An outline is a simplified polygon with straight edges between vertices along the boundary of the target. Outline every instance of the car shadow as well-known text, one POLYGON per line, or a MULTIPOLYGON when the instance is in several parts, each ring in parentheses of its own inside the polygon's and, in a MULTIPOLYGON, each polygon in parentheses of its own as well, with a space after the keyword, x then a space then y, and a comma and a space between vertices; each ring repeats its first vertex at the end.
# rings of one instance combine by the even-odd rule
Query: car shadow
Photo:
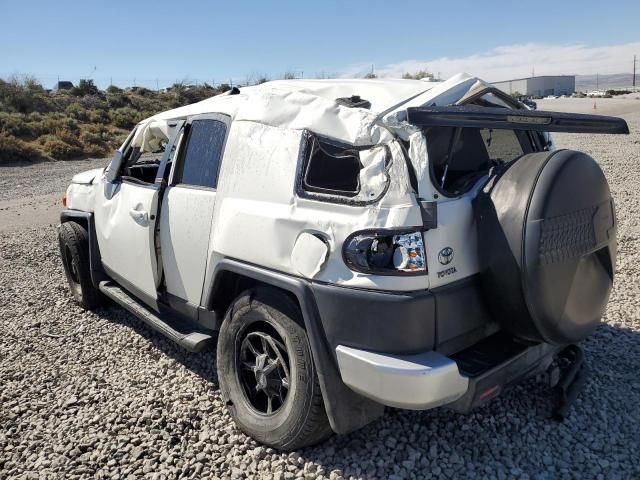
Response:
MULTIPOLYGON (((591 375, 564 423, 551 420, 551 413, 555 403, 555 394, 549 387, 530 379, 507 390, 486 405, 465 415, 443 408, 426 411, 412 411, 387 408, 384 416, 366 427, 346 435, 334 435, 322 443, 295 452, 305 464, 311 463, 316 472, 328 476, 332 472, 345 478, 388 478, 391 473, 398 478, 413 478, 418 472, 427 473, 429 478, 510 478, 534 476, 546 471, 549 479, 559 477, 563 469, 571 469, 586 459, 595 462, 594 479, 598 474, 598 461, 607 462, 618 452, 640 450, 640 437, 632 434, 605 448, 587 440, 608 434, 612 421, 611 414, 601 407, 616 401, 615 412, 636 412, 640 399, 640 382, 636 379, 640 367, 640 332, 603 323, 596 332, 581 343, 591 375)), ((134 316, 114 305, 95 311, 100 317, 132 329, 160 351, 211 384, 213 388, 218 389, 215 350, 197 353, 188 352, 148 327, 134 316)))
POLYGON ((188 351, 149 327, 141 320, 118 305, 112 303, 93 312, 100 317, 107 320, 111 323, 122 325, 132 329, 137 334, 144 338, 163 354, 182 364, 183 366, 206 381, 212 384, 214 388, 218 389, 218 382, 216 370, 216 353, 215 348, 196 353, 188 351))
POLYGON ((392 472, 399 478, 413 478, 417 472, 430 473, 432 478, 515 478, 525 475, 529 478, 561 478, 565 471, 588 471, 583 468, 572 470, 586 462, 592 463, 591 472, 595 479, 600 472, 607 479, 608 466, 614 458, 626 458, 626 464, 619 462, 621 469, 638 469, 637 459, 630 458, 628 452, 638 451, 640 440, 635 427, 626 428, 625 424, 637 425, 640 419, 637 407, 640 402, 640 383, 637 374, 640 368, 640 331, 604 324, 581 344, 589 371, 587 384, 570 410, 569 417, 561 423, 550 418, 558 395, 554 390, 534 379, 527 380, 505 391, 486 405, 464 415, 442 408, 426 411, 409 411, 388 408, 382 418, 360 430, 344 436, 334 436, 323 444, 300 451, 300 455, 305 461, 322 465, 327 475, 332 471, 339 470, 344 478, 387 478, 392 472), (596 439, 619 435, 619 442, 608 445, 596 439), (379 465, 382 459, 389 459, 383 471, 379 465), (613 418, 626 413, 630 415, 627 419, 613 418))

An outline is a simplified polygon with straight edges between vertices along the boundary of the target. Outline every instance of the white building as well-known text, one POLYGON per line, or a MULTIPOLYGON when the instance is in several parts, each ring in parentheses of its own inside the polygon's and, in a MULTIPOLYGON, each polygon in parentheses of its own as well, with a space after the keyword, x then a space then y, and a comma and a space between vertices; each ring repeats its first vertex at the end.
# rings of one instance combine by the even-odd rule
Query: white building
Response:
POLYGON ((559 76, 539 76, 496 82, 492 84, 499 89, 509 94, 518 93, 522 95, 544 97, 550 95, 572 95, 575 91, 575 76, 571 75, 563 75, 559 76))

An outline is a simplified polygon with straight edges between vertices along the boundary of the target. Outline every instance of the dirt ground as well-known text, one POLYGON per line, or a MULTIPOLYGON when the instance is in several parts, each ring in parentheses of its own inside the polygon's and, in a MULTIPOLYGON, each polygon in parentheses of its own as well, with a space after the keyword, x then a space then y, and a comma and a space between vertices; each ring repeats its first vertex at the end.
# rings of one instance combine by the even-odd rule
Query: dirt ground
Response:
POLYGON ((107 165, 110 159, 91 159, 85 160, 50 162, 44 162, 28 165, 4 166, 0 167, 0 232, 17 230, 27 227, 52 226, 58 223, 60 211, 62 207, 61 200, 73 175, 83 171, 107 165))

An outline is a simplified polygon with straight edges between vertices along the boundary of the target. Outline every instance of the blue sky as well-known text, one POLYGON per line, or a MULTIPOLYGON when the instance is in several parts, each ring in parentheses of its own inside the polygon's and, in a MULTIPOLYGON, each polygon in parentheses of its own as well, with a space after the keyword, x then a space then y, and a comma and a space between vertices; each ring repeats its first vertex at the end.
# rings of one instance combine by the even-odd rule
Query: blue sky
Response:
POLYGON ((407 70, 426 68, 445 77, 463 69, 491 81, 537 73, 630 73, 633 53, 640 55, 640 5, 638 1, 578 2, 569 1, 503 2, 454 1, 440 2, 397 1, 289 2, 138 1, 3 1, 0 9, 0 76, 31 73, 49 87, 59 78, 75 80, 81 77, 93 77, 102 87, 112 81, 124 86, 135 83, 155 87, 156 78, 161 87, 179 80, 241 82, 264 75, 276 79, 289 70, 309 78, 322 74, 338 76, 361 75, 372 66, 381 75, 396 76, 407 70))

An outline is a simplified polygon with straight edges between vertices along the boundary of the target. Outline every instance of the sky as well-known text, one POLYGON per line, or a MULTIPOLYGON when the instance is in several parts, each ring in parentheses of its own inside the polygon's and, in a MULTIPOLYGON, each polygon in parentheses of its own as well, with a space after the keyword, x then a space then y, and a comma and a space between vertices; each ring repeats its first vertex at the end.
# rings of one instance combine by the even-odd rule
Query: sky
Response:
POLYGON ((534 2, 498 1, 323 1, 219 2, 211 0, 155 1, 0 0, 0 77, 31 74, 49 88, 59 79, 76 81, 80 78, 93 78, 98 85, 165 87, 177 81, 219 83, 244 83, 261 77, 281 78, 287 71, 306 78, 327 76, 358 77, 372 70, 379 76, 393 77, 423 69, 445 78, 462 71, 493 81, 545 74, 588 74, 631 73, 634 53, 640 58, 640 1, 579 2, 538 0, 534 2))

